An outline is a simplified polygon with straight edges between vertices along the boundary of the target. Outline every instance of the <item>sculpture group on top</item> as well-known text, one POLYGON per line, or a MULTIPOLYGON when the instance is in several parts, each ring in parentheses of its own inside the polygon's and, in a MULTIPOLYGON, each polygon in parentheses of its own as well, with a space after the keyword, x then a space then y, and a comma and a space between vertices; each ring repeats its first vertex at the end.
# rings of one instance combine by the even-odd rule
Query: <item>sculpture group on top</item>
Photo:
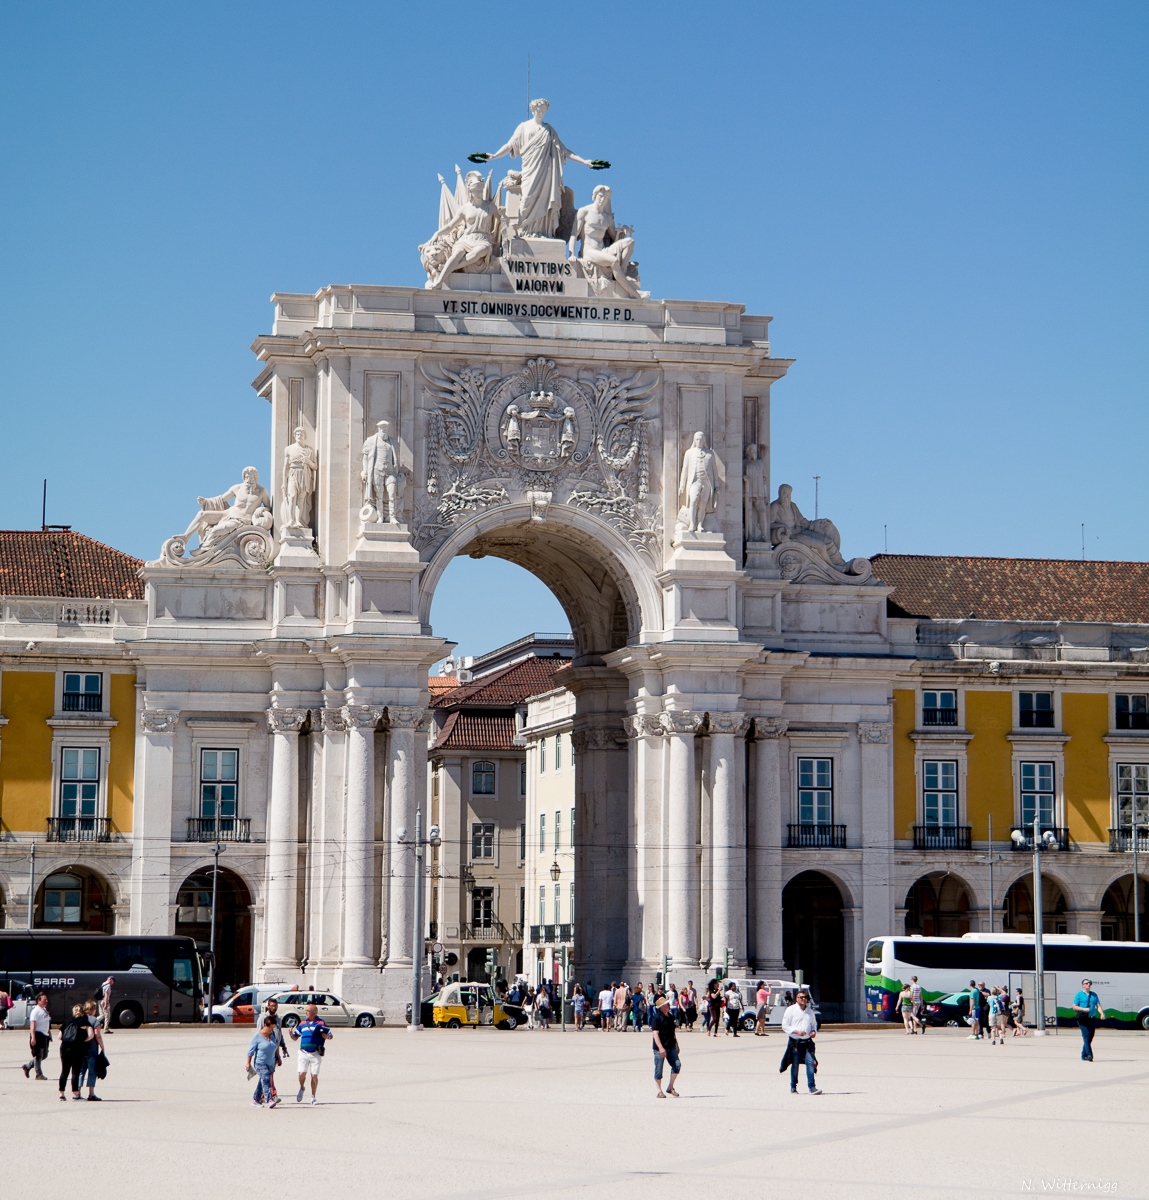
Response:
POLYGON ((267 566, 274 557, 272 502, 268 492, 260 483, 257 468, 249 466, 242 471, 242 481, 216 497, 197 497, 200 508, 184 533, 168 539, 161 548, 160 563, 172 566, 206 566, 234 562, 242 566, 267 566), (185 559, 188 541, 197 535, 199 546, 185 559))
MULTIPOLYGON (((602 184, 593 190, 591 203, 576 210, 573 190, 564 183, 564 167, 569 159, 599 171, 610 166, 609 161, 583 158, 568 150, 553 127, 544 120, 550 105, 545 99, 530 101, 532 117, 519 125, 508 142, 494 152, 470 154, 470 161, 484 163, 506 156, 520 159, 521 169, 510 171, 492 191, 493 174, 471 171, 464 177, 457 165, 453 192, 440 174, 439 225, 430 239, 419 247, 429 289, 441 288, 454 272, 503 276, 503 265, 517 254, 539 262, 565 263, 568 252, 571 271, 560 289, 575 294, 642 299, 632 228, 615 224, 611 189, 602 184)), ((508 277, 503 290, 515 290, 508 277)))
POLYGON ((777 498, 768 506, 769 542, 774 548, 774 559, 783 577, 796 582, 866 583, 872 582, 872 565, 867 558, 844 559, 840 548, 841 540, 839 532, 833 522, 826 518, 807 519, 792 499, 792 485, 781 484, 777 498))

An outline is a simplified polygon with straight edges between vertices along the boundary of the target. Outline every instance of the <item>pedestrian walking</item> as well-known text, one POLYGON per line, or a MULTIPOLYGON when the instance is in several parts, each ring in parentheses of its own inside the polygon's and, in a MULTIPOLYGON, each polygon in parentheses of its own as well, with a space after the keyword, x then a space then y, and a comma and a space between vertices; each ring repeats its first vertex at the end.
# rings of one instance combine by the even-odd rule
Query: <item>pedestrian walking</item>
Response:
POLYGON ((983 1038, 990 1027, 989 990, 985 982, 981 981, 978 985, 980 1032, 983 1038))
MULTIPOLYGON (((289 1056, 283 1033, 282 1021, 278 1014, 278 1001, 273 996, 264 1003, 264 1015, 269 1016, 273 1019, 275 1031, 273 1036, 277 1044, 279 1054, 277 1058, 276 1067, 280 1066, 289 1056)), ((272 1098, 278 1100, 278 1093, 273 1080, 272 1087, 272 1098)))
POLYGON ((625 1031, 629 1012, 629 989, 625 982, 620 981, 613 993, 612 1004, 614 1027, 617 1031, 625 1031))
POLYGON ((51 1019, 49 1014, 48 997, 42 992, 36 996, 36 1004, 28 1015, 29 1042, 32 1058, 22 1068, 26 1077, 30 1078, 30 1072, 35 1068, 35 1078, 39 1080, 47 1079, 42 1070, 42 1064, 48 1053, 51 1039, 51 1019))
POLYGON ((922 988, 915 974, 911 979, 910 991, 911 989, 912 1009, 915 1023, 922 1034, 926 1032, 926 1023, 922 988))
POLYGON ((719 980, 713 979, 709 982, 707 994, 708 1028, 707 1032, 712 1036, 717 1037, 722 1016, 722 998, 719 980))
POLYGON ((670 1012, 669 998, 664 995, 657 998, 656 1013, 652 1022, 654 1061, 654 1076, 656 1083, 656 1098, 680 1097, 674 1086, 677 1078, 681 1071, 681 1063, 677 1043, 677 1024, 670 1012), (669 1064, 671 1072, 668 1085, 664 1093, 662 1084, 663 1072, 665 1064, 669 1064))
POLYGON ((576 984, 572 1001, 575 1031, 580 1031, 584 1028, 587 1003, 586 994, 581 984, 576 984))
POLYGON ((1073 1004, 1082 1038, 1082 1048, 1081 1057, 1083 1061, 1094 1061, 1092 1046, 1097 1020, 1107 1017, 1097 995, 1092 989, 1092 981, 1087 978, 1082 980, 1081 990, 1074 996, 1073 1004))
POLYGON ((112 999, 115 981, 111 975, 100 985, 97 998, 99 1006, 99 1013, 104 1034, 111 1033, 112 999))
POLYGON ((533 989, 528 986, 522 1000, 522 1008, 524 1015, 527 1019, 527 1027, 530 1031, 536 1028, 536 997, 533 989))
POLYGON ((83 1006, 77 1003, 72 1009, 72 1015, 60 1028, 60 1049, 61 1071, 59 1079, 59 1100, 66 1102, 66 1086, 70 1074, 73 1100, 81 1100, 81 1080, 86 1054, 86 1045, 90 1031, 90 1027, 84 1015, 83 1006))
POLYGON ((549 1029, 551 1013, 551 1004, 549 992, 544 982, 539 988, 536 994, 537 1026, 543 1030, 549 1029))
POLYGON ((682 1008, 683 1023, 688 1031, 693 1031, 694 1025, 697 1020, 698 1014, 697 1006, 698 1002, 697 992, 691 979, 680 996, 680 1004, 682 1008))
POLYGON ((764 981, 760 980, 757 985, 755 996, 755 1027, 754 1032, 755 1036, 766 1036, 765 1032, 768 1014, 769 990, 766 986, 764 981))
POLYGON ((1022 987, 1017 987, 1011 1007, 1011 1012, 1014 1028, 1013 1036, 1027 1036, 1027 1029, 1025 1025, 1025 1005, 1022 987))
POLYGON ((8 992, 0 987, 0 1031, 5 1030, 7 1026, 8 1015, 13 1005, 11 998, 8 992))
POLYGON ((613 981, 608 985, 604 986, 599 995, 600 1031, 610 1030, 612 1022, 613 996, 615 985, 613 981))
POLYGON ((971 980, 968 990, 968 1022, 971 1029, 971 1033, 966 1040, 979 1040, 981 1036, 980 1015, 981 998, 979 989, 975 981, 971 980))
POLYGON ((680 1022, 679 994, 677 988, 671 983, 668 987, 666 992, 670 1007, 670 1014, 674 1019, 677 1026, 680 1022))
POLYGON ((299 1087, 296 1098, 296 1103, 301 1103, 305 1095, 307 1078, 310 1074, 311 1106, 317 1105, 317 1091, 320 1068, 325 1051, 325 1044, 333 1035, 328 1025, 319 1017, 316 1004, 308 1004, 305 1009, 305 1019, 290 1030, 291 1038, 300 1043, 297 1055, 297 1064, 299 1087))
POLYGON ((989 1022, 990 1044, 999 1043, 1004 1046, 1004 1024, 1000 999, 1000 989, 996 986, 991 989, 989 1001, 989 1022))
POLYGON ((813 1050, 813 1041, 817 1032, 817 1020, 806 991, 800 989, 795 1003, 785 1010, 782 1022, 782 1030, 788 1039, 787 1047, 780 1070, 790 1067, 790 1090, 793 1095, 797 1093, 798 1070, 801 1063, 805 1062, 808 1093, 817 1095, 822 1091, 816 1086, 815 1073, 817 1065, 813 1050))
POLYGON ((743 998, 740 990, 736 982, 731 981, 726 990, 725 1003, 728 1035, 732 1032, 734 1037, 738 1038, 743 1005, 743 998))
POLYGON ((631 1008, 634 1030, 641 1033, 647 1018, 647 1002, 641 982, 637 982, 631 998, 631 1008))
POLYGON ((252 1037, 247 1054, 247 1068, 249 1079, 254 1074, 259 1076, 252 1099, 252 1104, 256 1106, 266 1106, 269 1110, 278 1104, 278 1099, 273 1096, 274 1073, 279 1053, 275 1029, 274 1019, 268 1015, 264 1015, 260 1029, 252 1037))
POLYGON ((87 1000, 83 1006, 84 1018, 88 1026, 88 1036, 85 1045, 85 1057, 82 1065, 81 1084, 86 1081, 88 1092, 87 1101, 98 1101, 102 1099, 95 1094, 96 1081, 99 1074, 99 1065, 100 1057, 105 1051, 102 1029, 102 1021, 95 1000, 87 1000))
POLYGON ((913 1002, 910 984, 906 983, 903 987, 898 1000, 898 1008, 903 1020, 904 1030, 907 1035, 915 1035, 915 1020, 913 1010, 913 1002))

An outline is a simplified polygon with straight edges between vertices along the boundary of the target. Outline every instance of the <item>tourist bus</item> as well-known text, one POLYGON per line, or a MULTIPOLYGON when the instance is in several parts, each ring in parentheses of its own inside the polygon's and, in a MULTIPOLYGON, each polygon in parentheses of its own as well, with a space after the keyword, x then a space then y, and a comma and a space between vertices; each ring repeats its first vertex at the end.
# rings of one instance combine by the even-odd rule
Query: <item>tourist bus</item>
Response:
POLYGON ((203 1019, 202 967, 194 941, 189 937, 166 936, 148 937, 111 935, 100 933, 72 933, 49 930, 22 931, 0 930, 0 987, 8 991, 15 1005, 9 1014, 9 1026, 23 1024, 38 992, 46 992, 53 1023, 68 1019, 73 1005, 94 998, 102 983, 111 975, 115 980, 112 997, 112 1022, 120 1028, 133 1028, 148 1022, 191 1022, 203 1019))
MULTIPOLYGON (((971 933, 959 938, 911 936, 890 936, 871 939, 866 947, 864 965, 867 1017, 873 1020, 901 1020, 896 1001, 903 985, 917 975, 925 1003, 968 988, 971 980, 991 986, 1009 987, 1012 996, 1020 985, 1026 1004, 1027 1023, 1035 1023, 1035 951, 1033 934, 995 934, 971 933)), ((1073 996, 1079 991, 1082 978, 1089 978, 1107 1016, 1104 1026, 1149 1029, 1149 943, 1095 941, 1084 935, 1051 934, 1043 937, 1043 953, 1046 1024, 1074 1022, 1073 996)))

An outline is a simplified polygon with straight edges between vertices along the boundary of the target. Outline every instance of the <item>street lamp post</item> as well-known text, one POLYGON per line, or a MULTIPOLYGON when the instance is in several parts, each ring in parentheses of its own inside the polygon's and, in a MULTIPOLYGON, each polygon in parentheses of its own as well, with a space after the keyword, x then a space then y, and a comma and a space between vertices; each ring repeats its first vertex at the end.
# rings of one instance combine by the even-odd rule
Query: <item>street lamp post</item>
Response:
POLYGON ((212 1009, 214 1004, 216 920, 218 889, 218 877, 219 857, 224 848, 217 839, 214 849, 214 864, 212 882, 212 895, 210 921, 208 970, 209 974, 209 994, 207 1018, 207 1023, 211 1024, 212 1009))
POLYGON ((1133 839, 1133 891, 1134 913, 1134 941, 1140 943, 1140 907, 1139 884, 1139 863, 1138 859, 1139 845, 1139 827, 1136 821, 1136 813, 1134 813, 1134 822, 1132 831, 1133 839))
POLYGON ((35 889, 35 872, 36 844, 33 839, 30 847, 29 868, 28 904, 27 915, 27 931, 32 931, 34 923, 35 889))
MULTIPOLYGON (((1052 850, 1057 848, 1056 836, 1050 831, 1040 832, 1040 811, 1036 811, 1033 823, 1033 872, 1035 951, 1035 1003, 1037 1010, 1036 1036, 1046 1036, 1045 1019, 1043 932, 1043 911, 1041 861, 1041 849, 1052 850)), ((1012 836, 1017 845, 1024 845, 1025 835, 1021 830, 1015 830, 1012 836)))
POLYGON ((441 843, 438 826, 431 826, 428 840, 424 841, 422 834, 422 814, 420 806, 415 813, 415 829, 413 845, 414 863, 414 901, 412 957, 413 961, 412 983, 411 1018, 408 1028, 409 1032, 421 1031, 421 972, 424 954, 424 845, 437 846, 441 843))
MULTIPOLYGON (((565 951, 565 946, 560 946, 560 992, 559 999, 561 1015, 561 1024, 564 1031, 566 1026, 565 1017, 566 958, 565 951)), ((552 863, 549 874, 553 882, 557 884, 561 875, 561 868, 556 859, 552 863)), ((561 943, 561 924, 559 920, 558 901, 556 897, 555 910, 555 927, 556 937, 561 943)))

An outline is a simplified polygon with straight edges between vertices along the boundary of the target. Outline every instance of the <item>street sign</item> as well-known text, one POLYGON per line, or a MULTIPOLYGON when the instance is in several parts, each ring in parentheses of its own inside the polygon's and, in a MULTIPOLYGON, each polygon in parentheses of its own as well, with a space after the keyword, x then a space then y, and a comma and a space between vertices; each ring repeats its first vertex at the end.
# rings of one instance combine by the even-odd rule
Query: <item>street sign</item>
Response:
POLYGON ((437 956, 441 955, 443 951, 443 946, 441 942, 435 942, 432 947, 432 953, 437 956))

